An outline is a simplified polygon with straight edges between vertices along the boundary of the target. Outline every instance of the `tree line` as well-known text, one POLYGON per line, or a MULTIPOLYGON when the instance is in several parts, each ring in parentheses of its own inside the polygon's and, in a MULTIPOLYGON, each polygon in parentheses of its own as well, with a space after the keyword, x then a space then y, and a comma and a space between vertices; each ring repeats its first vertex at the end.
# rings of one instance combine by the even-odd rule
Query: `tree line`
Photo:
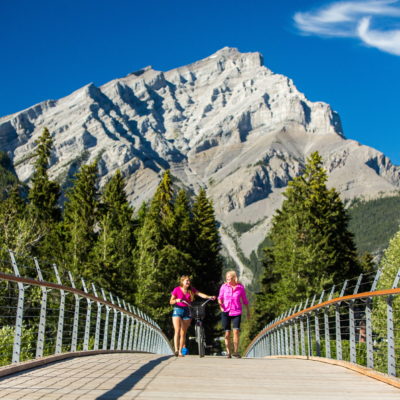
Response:
POLYGON ((349 229, 350 218, 338 193, 334 188, 328 189, 326 184, 328 177, 321 157, 318 152, 314 152, 307 158, 303 173, 291 181, 283 194, 284 200, 280 209, 276 211, 272 219, 271 228, 266 238, 266 245, 263 250, 262 262, 263 270, 259 284, 260 288, 253 298, 253 318, 245 328, 244 347, 269 322, 296 305, 305 302, 308 297, 311 302, 311 296, 357 276, 362 272, 368 273, 374 270, 372 256, 367 253, 359 258, 353 236, 349 229))
MULTIPOLYGON (((49 178, 48 171, 53 144, 50 132, 45 128, 37 141, 34 156, 34 169, 29 190, 22 185, 11 180, 0 200, 0 250, 4 260, 8 249, 54 263, 69 270, 75 275, 95 284, 137 306, 152 317, 167 334, 171 336, 170 308, 169 301, 171 289, 178 284, 179 276, 185 274, 191 275, 201 291, 207 293, 217 293, 222 273, 222 259, 219 253, 221 245, 212 203, 203 188, 192 200, 185 191, 176 189, 169 171, 165 172, 152 199, 135 211, 129 203, 125 190, 125 179, 119 169, 99 191, 98 161, 81 166, 66 192, 62 193, 60 185, 49 178), (60 201, 62 195, 65 199, 62 206, 60 201)), ((216 308, 211 306, 209 336, 215 336, 214 326, 218 318, 216 308)))
MULTIPOLYGON (((169 296, 180 275, 189 274, 202 293, 217 294, 222 280, 223 261, 220 254, 221 243, 212 203, 203 188, 193 199, 185 190, 176 188, 169 170, 165 172, 152 199, 135 211, 129 203, 125 191, 125 180, 121 172, 117 171, 99 192, 98 185, 97 161, 81 166, 65 194, 56 182, 49 179, 48 170, 52 147, 52 139, 49 131, 44 129, 35 149, 34 171, 28 193, 16 184, 10 186, 0 202, 0 237, 1 251, 8 247, 17 252, 26 252, 43 260, 50 260, 136 305, 151 316, 171 338, 171 330, 169 296), (60 195, 66 199, 60 207, 60 195)), ((349 216, 336 190, 326 188, 327 176, 321 156, 316 152, 308 157, 302 174, 291 181, 286 189, 282 206, 273 216, 271 228, 266 237, 262 260, 263 269, 259 291, 252 296, 253 318, 245 327, 245 344, 271 320, 308 297, 363 272, 371 272, 374 267, 370 256, 359 258, 349 226, 349 216)), ((215 305, 209 309, 207 328, 209 339, 218 336, 218 311, 215 305)))

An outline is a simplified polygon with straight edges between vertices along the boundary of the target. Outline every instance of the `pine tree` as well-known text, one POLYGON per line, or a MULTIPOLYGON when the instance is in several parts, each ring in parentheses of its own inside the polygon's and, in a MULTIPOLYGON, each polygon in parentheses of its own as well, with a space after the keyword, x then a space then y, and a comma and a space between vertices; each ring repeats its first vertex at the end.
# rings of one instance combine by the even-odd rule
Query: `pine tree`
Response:
POLYGON ((207 287, 203 289, 215 294, 221 281, 222 269, 222 260, 220 255, 221 243, 218 227, 212 203, 208 198, 205 190, 201 189, 195 199, 192 210, 193 214, 194 235, 193 250, 193 257, 200 262, 200 267, 196 273, 196 278, 205 283, 207 287))
MULTIPOLYGON (((193 249, 192 256, 197 261, 196 270, 194 274, 194 279, 199 285, 199 290, 210 295, 218 295, 219 288, 221 283, 222 269, 223 262, 220 254, 221 246, 221 242, 212 202, 208 198, 205 190, 201 189, 195 199, 192 210, 193 214, 193 224, 194 228, 193 249)), ((208 307, 208 322, 206 325, 206 335, 208 339, 215 338, 218 334, 215 327, 219 319, 218 305, 215 302, 208 307)))
POLYGON ((0 246, 3 253, 8 259, 8 255, 3 252, 10 249, 18 253, 30 253, 35 246, 42 240, 45 233, 36 219, 28 211, 25 203, 20 194, 20 185, 16 184, 11 189, 7 198, 0 202, 0 246))
MULTIPOLYGON (((174 203, 174 225, 172 231, 173 235, 174 235, 172 239, 175 246, 181 251, 186 253, 191 254, 192 250, 193 238, 193 225, 191 213, 191 209, 187 195, 184 189, 180 189, 174 203)), ((190 274, 194 271, 188 271, 187 274, 190 274)))
POLYGON ((16 173, 12 162, 9 157, 7 153, 3 151, 0 151, 0 201, 8 197, 10 189, 15 185, 20 183, 16 173))
POLYGON ((173 191, 170 173, 166 171, 156 191, 137 237, 137 246, 135 250, 136 281, 137 283, 136 304, 154 318, 167 333, 171 333, 170 312, 169 300, 171 291, 179 273, 189 261, 187 255, 177 249, 173 244, 174 211, 173 202, 173 191))
POLYGON ((271 249, 264 249, 264 256, 262 261, 264 269, 264 273, 262 277, 259 292, 254 295, 253 304, 251 305, 252 313, 252 319, 244 324, 244 328, 242 338, 242 347, 243 349, 249 344, 250 340, 256 336, 265 326, 267 321, 268 322, 275 318, 275 311, 270 309, 270 304, 274 304, 274 298, 275 294, 274 287, 280 280, 280 274, 275 273, 273 269, 274 261, 271 249))
POLYGON ((101 198, 101 206, 99 212, 98 238, 93 250, 92 255, 93 270, 98 270, 98 283, 105 289, 126 300, 133 302, 133 298, 135 290, 134 281, 133 252, 135 245, 133 210, 127 200, 125 189, 125 181, 119 169, 115 174, 105 186, 101 198))
MULTIPOLYGON (((308 158, 303 175, 296 178, 290 183, 284 195, 285 199, 280 210, 274 215, 269 238, 272 242, 270 252, 271 266, 265 270, 263 280, 271 283, 269 289, 272 296, 268 295, 268 303, 264 308, 263 312, 272 317, 277 315, 310 296, 323 290, 335 283, 342 283, 345 279, 357 276, 361 272, 361 267, 357 259, 353 237, 348 228, 349 219, 338 194, 335 189, 326 188, 327 175, 322 166, 322 159, 316 151, 308 158)), ((268 294, 264 291, 261 296, 268 294)))
MULTIPOLYGON (((386 340, 387 334, 387 297, 379 297, 374 299, 372 319, 374 333, 376 340, 376 355, 374 360, 375 368, 383 372, 387 372, 387 344, 386 340)), ((394 285, 396 276, 400 269, 400 231, 398 231, 390 241, 388 248, 385 251, 380 266, 382 273, 377 286, 377 290, 391 289, 394 285)), ((400 296, 394 296, 392 305, 393 313, 393 318, 396 330, 396 325, 400 319, 400 296)), ((400 335, 395 335, 395 349, 400 348, 400 335)), ((397 376, 400 372, 400 366, 396 365, 397 376)), ((400 287, 399 283, 396 287, 400 287)))
POLYGON ((80 170, 76 175, 72 186, 68 192, 65 205, 63 229, 65 249, 64 257, 68 267, 77 275, 89 279, 96 282, 97 273, 89 263, 90 259, 91 249, 95 246, 96 238, 95 227, 98 215, 97 166, 97 161, 91 164, 82 166, 80 170))
POLYGON ((57 221, 61 218, 60 209, 57 205, 57 202, 60 195, 60 186, 55 182, 50 180, 47 173, 49 166, 50 157, 53 143, 49 130, 44 127, 42 134, 36 142, 37 146, 35 153, 34 171, 33 175, 31 188, 29 192, 30 210, 40 221, 57 221))

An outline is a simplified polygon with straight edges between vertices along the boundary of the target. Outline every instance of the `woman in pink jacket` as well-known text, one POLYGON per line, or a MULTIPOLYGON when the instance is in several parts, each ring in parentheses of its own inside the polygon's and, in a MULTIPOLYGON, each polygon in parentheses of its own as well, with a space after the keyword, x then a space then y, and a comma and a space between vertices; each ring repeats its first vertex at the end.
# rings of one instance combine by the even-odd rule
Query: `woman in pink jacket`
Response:
POLYGON ((247 312, 247 318, 250 318, 249 303, 246 294, 244 286, 238 282, 236 272, 234 271, 228 271, 226 274, 226 281, 220 288, 218 299, 221 311, 221 317, 223 329, 225 330, 225 343, 228 358, 231 358, 231 342, 230 338, 231 324, 233 325, 233 349, 234 347, 233 357, 240 358, 239 351, 238 353, 240 328, 242 309, 242 303, 246 306, 247 312))

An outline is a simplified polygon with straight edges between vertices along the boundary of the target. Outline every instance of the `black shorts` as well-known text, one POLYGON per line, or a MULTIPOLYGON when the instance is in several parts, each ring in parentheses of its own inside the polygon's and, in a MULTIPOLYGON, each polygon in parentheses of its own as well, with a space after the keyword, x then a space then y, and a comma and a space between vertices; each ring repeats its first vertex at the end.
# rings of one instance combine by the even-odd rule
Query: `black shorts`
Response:
POLYGON ((231 316, 230 317, 228 312, 222 312, 221 314, 221 318, 222 326, 225 331, 230 331, 231 329, 231 323, 232 321, 233 329, 240 329, 241 319, 241 315, 231 316))

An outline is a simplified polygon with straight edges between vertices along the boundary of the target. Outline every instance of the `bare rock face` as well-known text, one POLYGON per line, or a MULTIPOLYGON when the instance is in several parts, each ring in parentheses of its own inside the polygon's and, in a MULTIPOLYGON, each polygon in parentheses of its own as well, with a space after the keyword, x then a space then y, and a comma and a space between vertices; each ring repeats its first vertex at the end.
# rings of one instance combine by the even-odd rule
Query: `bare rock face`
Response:
POLYGON ((393 165, 382 153, 344 137, 339 116, 325 103, 308 101, 288 77, 274 73, 264 66, 261 53, 240 53, 237 49, 224 48, 205 59, 167 72, 159 72, 149 67, 112 81, 100 87, 90 84, 61 99, 46 101, 20 112, 0 119, 0 149, 8 152, 22 181, 29 181, 32 173, 32 155, 36 140, 46 126, 54 138, 55 149, 50 171, 53 178, 63 181, 75 172, 82 163, 98 158, 102 184, 119 168, 127 177, 127 192, 132 203, 137 206, 152 196, 164 169, 170 169, 183 185, 196 191, 201 186, 205 187, 213 200, 225 247, 242 269, 244 282, 252 278, 236 255, 238 242, 241 251, 248 256, 264 237, 273 212, 282 202, 281 194, 289 181, 301 173, 307 155, 318 149, 323 158, 329 175, 329 185, 337 188, 344 198, 372 197, 380 193, 390 193, 400 187, 400 168, 393 165), (253 228, 238 238, 231 228, 232 222, 255 223, 253 228))

